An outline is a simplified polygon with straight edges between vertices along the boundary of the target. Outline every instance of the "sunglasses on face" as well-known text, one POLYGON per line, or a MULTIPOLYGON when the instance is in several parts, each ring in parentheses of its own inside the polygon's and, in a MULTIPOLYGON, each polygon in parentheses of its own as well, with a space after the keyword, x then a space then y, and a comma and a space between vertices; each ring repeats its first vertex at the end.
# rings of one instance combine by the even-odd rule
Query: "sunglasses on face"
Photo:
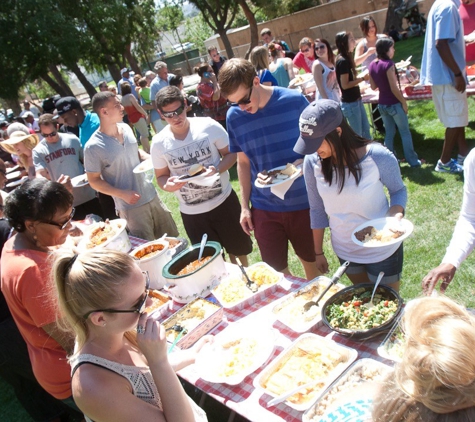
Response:
POLYGON ((93 313, 97 312, 116 313, 136 313, 141 314, 145 311, 146 303, 147 299, 149 295, 150 285, 150 280, 148 272, 145 271, 141 273, 145 275, 145 291, 142 297, 134 308, 134 309, 125 310, 107 309, 100 309, 91 311, 84 315, 84 319, 86 319, 93 313))
POLYGON ((69 224, 74 216, 75 212, 75 208, 73 207, 71 212, 69 216, 67 221, 64 223, 63 224, 50 221, 51 222, 43 221, 38 221, 41 223, 55 226, 59 228, 60 230, 64 230, 69 224))
POLYGON ((181 115, 185 109, 185 107, 183 103, 179 108, 173 111, 167 112, 163 111, 161 112, 164 117, 167 118, 173 118, 173 117, 181 115))
POLYGON ((301 49, 300 51, 303 53, 308 53, 310 50, 310 48, 306 48, 308 49, 301 49))
POLYGON ((317 50, 322 50, 326 48, 327 47, 323 44, 314 48, 317 50))
POLYGON ((48 134, 41 133, 41 135, 45 138, 52 137, 56 136, 57 132, 58 131, 54 131, 48 134))
POLYGON ((251 101, 251 97, 253 88, 253 84, 251 84, 250 89, 249 95, 245 98, 242 99, 237 102, 227 102, 229 106, 235 106, 244 105, 248 105, 251 101))

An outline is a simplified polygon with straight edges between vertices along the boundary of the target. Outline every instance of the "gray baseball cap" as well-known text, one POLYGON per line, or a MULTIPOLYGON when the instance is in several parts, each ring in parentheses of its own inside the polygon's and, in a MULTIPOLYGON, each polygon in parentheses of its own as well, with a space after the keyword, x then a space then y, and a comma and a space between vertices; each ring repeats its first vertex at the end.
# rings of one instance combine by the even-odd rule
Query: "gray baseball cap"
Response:
POLYGON ((315 153, 322 144, 326 135, 340 126, 343 119, 343 115, 339 103, 333 100, 321 99, 313 102, 306 107, 302 113, 299 120, 299 126, 301 134, 294 148, 295 152, 306 155, 315 153))

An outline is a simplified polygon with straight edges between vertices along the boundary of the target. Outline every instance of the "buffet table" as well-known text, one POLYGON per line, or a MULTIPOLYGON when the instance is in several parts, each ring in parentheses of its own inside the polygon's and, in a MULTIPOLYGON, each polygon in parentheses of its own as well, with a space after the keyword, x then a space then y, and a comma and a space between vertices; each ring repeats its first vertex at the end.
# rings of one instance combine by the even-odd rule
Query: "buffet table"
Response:
MULTIPOLYGON (((253 382, 264 366, 245 378, 243 382, 235 386, 223 384, 209 383, 200 378, 194 364, 178 372, 179 376, 195 386, 205 393, 223 404, 233 411, 252 421, 276 422, 281 421, 294 422, 301 421, 303 413, 293 409, 282 403, 267 409, 266 404, 273 398, 254 387, 253 382)), ((300 335, 276 320, 272 312, 275 301, 289 293, 298 289, 305 285, 308 281, 296 277, 286 276, 283 282, 278 286, 276 290, 257 302, 240 310, 224 310, 224 317, 221 323, 212 330, 209 334, 217 334, 230 324, 239 321, 252 321, 255 326, 260 325, 271 326, 275 329, 276 346, 272 356, 267 363, 274 359, 300 335)), ((336 342, 357 350, 359 359, 364 358, 373 358, 389 365, 394 364, 390 361, 382 358, 377 354, 377 348, 385 337, 381 335, 374 340, 358 342, 331 332, 325 325, 318 325, 309 331, 321 336, 332 336, 336 342)), ((165 310, 163 317, 167 318, 183 306, 173 301, 172 309, 165 310)), ((131 237, 132 247, 136 247, 146 241, 131 237)), ((230 420, 235 416, 231 414, 230 420)))

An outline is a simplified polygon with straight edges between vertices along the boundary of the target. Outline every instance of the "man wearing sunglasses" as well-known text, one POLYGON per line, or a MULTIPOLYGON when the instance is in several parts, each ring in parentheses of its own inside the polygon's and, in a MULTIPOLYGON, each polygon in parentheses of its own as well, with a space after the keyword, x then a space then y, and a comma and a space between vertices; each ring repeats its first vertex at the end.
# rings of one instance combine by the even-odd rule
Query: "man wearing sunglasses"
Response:
MULTIPOLYGON (((39 119, 40 132, 44 138, 33 150, 33 159, 37 177, 43 177, 49 180, 57 181, 62 175, 69 176, 71 179, 84 173, 83 160, 83 150, 77 137, 72 134, 60 133, 58 126, 53 114, 43 114, 39 119)), ((88 183, 83 182, 78 184, 73 184, 73 192, 74 200, 73 205, 76 209, 75 220, 82 220, 89 214, 95 214, 104 218, 100 204, 96 196, 96 192, 92 189, 88 183)))
POLYGON ((236 256, 247 266, 247 256, 252 250, 251 238, 243 231, 239 222, 240 212, 239 200, 230 183, 228 170, 236 161, 236 154, 229 152, 229 141, 227 133, 221 125, 210 117, 187 117, 185 99, 178 87, 170 86, 159 91, 155 98, 157 109, 168 124, 159 134, 155 135, 152 141, 151 155, 158 184, 163 190, 175 193, 178 199, 184 226, 192 244, 198 243, 204 233, 208 233, 208 240, 218 241, 228 253, 232 262, 236 262, 236 256), (196 175, 191 172, 196 165, 202 165, 204 173, 196 175))
POLYGON ((299 117, 309 103, 300 92, 275 86, 273 87, 261 85, 255 69, 248 60, 234 58, 227 61, 221 69, 218 80, 223 94, 232 105, 227 114, 227 125, 230 143, 230 152, 237 153, 238 173, 241 190, 241 224, 245 232, 250 235, 254 231, 263 260, 278 271, 289 273, 288 264, 288 242, 290 241, 305 270, 306 278, 311 279, 319 275, 316 266, 312 232, 310 226, 309 206, 305 183, 303 177, 297 177, 282 198, 272 192, 273 188, 258 188, 254 185, 258 173, 291 163, 300 163, 303 156, 292 151, 299 136, 299 117))
POLYGON ((134 174, 133 169, 150 156, 138 147, 137 140, 131 128, 126 124, 122 123, 124 108, 116 95, 111 92, 99 92, 92 98, 92 106, 100 119, 100 127, 93 135, 86 145, 84 153, 85 157, 85 166, 89 182, 93 188, 98 191, 113 197, 118 215, 127 221, 127 226, 132 235, 147 240, 154 240, 166 233, 170 236, 178 236, 178 231, 170 211, 160 199, 152 183, 146 181, 144 172, 134 174))

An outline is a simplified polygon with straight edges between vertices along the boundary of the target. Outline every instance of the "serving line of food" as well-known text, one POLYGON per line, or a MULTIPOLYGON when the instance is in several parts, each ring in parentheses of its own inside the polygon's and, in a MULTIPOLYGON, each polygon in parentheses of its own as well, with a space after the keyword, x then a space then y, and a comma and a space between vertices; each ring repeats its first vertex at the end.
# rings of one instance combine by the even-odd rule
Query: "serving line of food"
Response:
MULTIPOLYGON (((168 283, 178 282, 178 270, 192 264, 186 283, 200 283, 205 279, 199 294, 177 295, 168 284, 168 293, 161 292, 150 311, 158 312, 167 332, 167 338, 172 348, 187 348, 208 332, 215 335, 215 341, 203 348, 194 364, 180 371, 180 376, 204 392, 203 398, 209 395, 251 421, 315 421, 339 399, 341 393, 321 394, 334 382, 340 383, 338 391, 380 379, 391 369, 391 361, 380 356, 377 351, 383 339, 382 333, 389 331, 401 312, 403 303, 397 293, 386 287, 377 287, 374 310, 363 309, 371 295, 374 285, 345 288, 336 280, 320 277, 310 282, 294 277, 283 276, 263 263, 254 264, 245 270, 247 277, 259 286, 257 291, 250 289, 239 268, 231 264, 224 264, 226 274, 222 275, 218 266, 217 277, 204 270, 215 261, 221 260, 219 243, 203 254, 209 258, 206 263, 196 263, 198 245, 184 251, 163 267, 164 278, 175 272, 177 279, 168 283), (305 305, 316 300, 331 282, 331 287, 322 299, 319 306, 312 306, 305 311, 305 305), (358 325, 354 325, 355 313, 366 315, 358 325), (167 301, 167 293, 174 299, 167 301), (218 258, 214 253, 219 250, 218 258), (366 339, 376 335, 380 337, 366 339)), ((131 245, 136 251, 145 242, 131 236, 131 245)), ((385 227, 381 226, 370 233, 362 242, 367 241, 385 227)))
MULTIPOLYGON (((318 412, 325 412, 335 395, 320 397, 333 381, 356 383, 358 377, 377 379, 390 370, 389 366, 372 360, 361 362, 348 373, 349 367, 359 358, 378 358, 376 351, 382 340, 358 342, 389 331, 402 311, 402 300, 394 290, 384 286, 364 285, 345 287, 338 282, 348 263, 343 264, 332 278, 320 277, 310 282, 294 277, 287 277, 261 262, 245 268, 224 262, 220 243, 211 241, 187 247, 185 239, 163 237, 150 243, 127 235, 124 219, 107 222, 98 222, 84 228, 84 236, 78 243, 78 249, 105 248, 116 249, 134 256, 142 270, 149 272, 152 304, 146 311, 157 316, 166 329, 170 353, 189 347, 208 332, 215 335, 214 342, 203 347, 198 354, 195 364, 180 371, 179 375, 203 391, 203 398, 210 395, 234 411, 253 421, 278 421, 319 420, 318 412), (336 341, 325 337, 332 332, 336 341), (375 299, 369 303, 373 293, 375 299)), ((376 247, 404 240, 413 230, 408 221, 388 218, 371 221, 353 231, 354 241, 366 247, 376 247)))

